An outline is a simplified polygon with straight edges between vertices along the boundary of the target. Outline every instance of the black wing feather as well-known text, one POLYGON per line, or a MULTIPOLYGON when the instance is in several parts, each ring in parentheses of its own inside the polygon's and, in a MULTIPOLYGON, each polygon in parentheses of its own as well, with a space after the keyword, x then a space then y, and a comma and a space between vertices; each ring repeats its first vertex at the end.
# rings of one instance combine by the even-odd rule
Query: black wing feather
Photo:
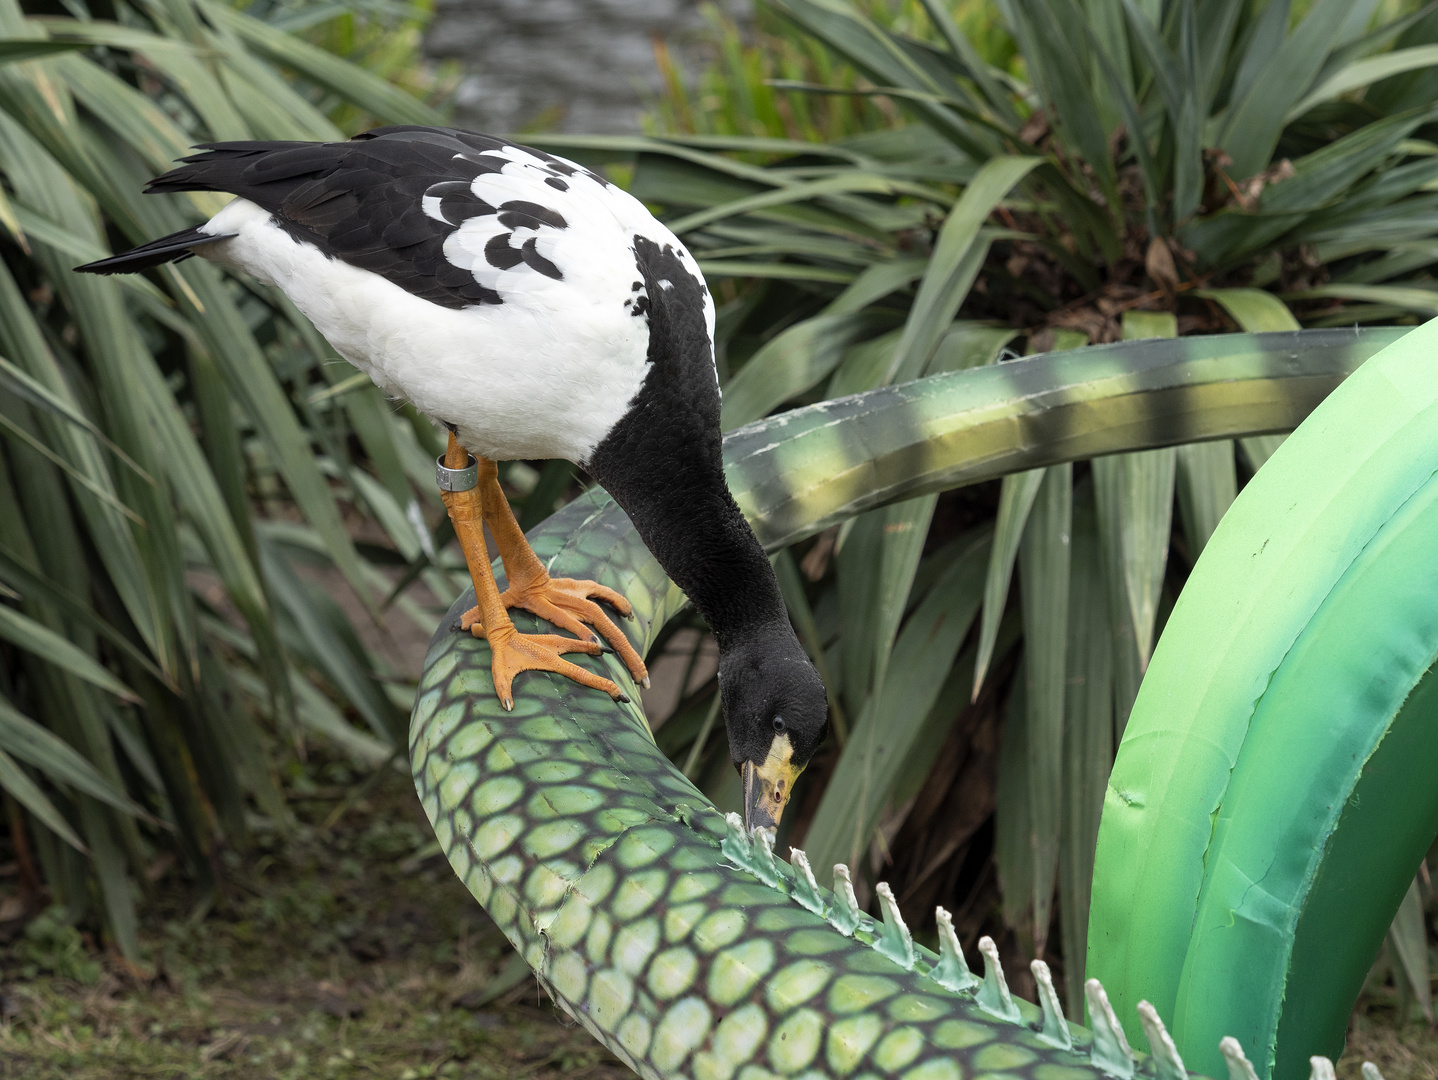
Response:
MULTIPOLYGON (((480 174, 500 171, 510 160, 501 154, 507 143, 493 137, 451 129, 396 126, 372 130, 344 143, 260 141, 203 144, 177 168, 151 181, 148 192, 205 190, 231 192, 268 210, 283 229, 331 256, 380 275, 409 292, 447 308, 502 302, 501 296, 446 260, 442 248, 447 237, 468 217, 497 214, 506 227, 565 227, 562 215, 533 202, 513 201, 494 208, 473 194, 469 182, 480 174), (424 214, 422 200, 426 194, 438 196, 445 224, 424 214)), ((511 250, 501 261, 523 262, 540 273, 556 278, 560 270, 531 250, 511 250)), ((573 176, 576 167, 533 149, 556 177, 573 176)))

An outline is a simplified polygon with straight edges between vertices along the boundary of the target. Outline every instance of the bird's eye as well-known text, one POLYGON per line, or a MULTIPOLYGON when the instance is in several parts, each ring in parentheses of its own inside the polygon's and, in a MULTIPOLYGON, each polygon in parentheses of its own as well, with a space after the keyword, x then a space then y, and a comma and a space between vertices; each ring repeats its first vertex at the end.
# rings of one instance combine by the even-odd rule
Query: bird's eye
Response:
POLYGON ((785 732, 785 723, 781 716, 775 716, 772 722, 774 730, 777 734, 785 732))

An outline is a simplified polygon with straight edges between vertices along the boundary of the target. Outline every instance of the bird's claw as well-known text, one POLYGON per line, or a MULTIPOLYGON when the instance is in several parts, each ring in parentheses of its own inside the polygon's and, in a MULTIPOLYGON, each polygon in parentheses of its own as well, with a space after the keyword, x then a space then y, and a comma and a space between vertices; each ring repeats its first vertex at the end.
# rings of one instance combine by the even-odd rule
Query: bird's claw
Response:
POLYGON ((484 634, 476 622, 473 631, 476 635, 486 637, 491 647, 491 667, 496 695, 505 711, 513 710, 513 678, 522 671, 547 671, 562 675, 584 686, 602 691, 617 701, 625 696, 616 684, 563 658, 561 654, 570 653, 598 654, 599 648, 588 641, 553 635, 525 635, 513 630, 512 625, 492 636, 484 634))
POLYGON ((520 607, 583 640, 595 642, 606 652, 611 650, 620 657, 637 682, 648 684, 647 668, 627 637, 599 606, 596 599, 607 603, 623 616, 632 616, 632 606, 622 594, 592 581, 563 578, 547 578, 531 583, 511 583, 500 598, 507 607, 520 607))

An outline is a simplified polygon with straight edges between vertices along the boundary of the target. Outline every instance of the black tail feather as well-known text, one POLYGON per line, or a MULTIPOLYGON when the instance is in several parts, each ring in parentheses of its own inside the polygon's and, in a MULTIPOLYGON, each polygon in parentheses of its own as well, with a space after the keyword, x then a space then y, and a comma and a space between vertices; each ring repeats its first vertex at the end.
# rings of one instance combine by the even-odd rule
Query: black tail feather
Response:
POLYGON ((194 253, 194 247, 228 238, 236 234, 213 234, 201 232, 199 228, 190 228, 155 240, 120 254, 77 267, 76 272, 107 274, 136 272, 188 257, 194 253))
POLYGON ((219 191, 250 197, 256 192, 244 190, 273 177, 263 175, 273 170, 276 161, 285 161, 297 157, 307 165, 317 153, 325 161, 334 156, 336 144, 283 141, 241 141, 200 144, 193 148, 201 152, 179 159, 179 166, 151 180, 145 189, 147 194, 192 191, 219 191), (250 174, 253 166, 259 166, 259 175, 250 174))

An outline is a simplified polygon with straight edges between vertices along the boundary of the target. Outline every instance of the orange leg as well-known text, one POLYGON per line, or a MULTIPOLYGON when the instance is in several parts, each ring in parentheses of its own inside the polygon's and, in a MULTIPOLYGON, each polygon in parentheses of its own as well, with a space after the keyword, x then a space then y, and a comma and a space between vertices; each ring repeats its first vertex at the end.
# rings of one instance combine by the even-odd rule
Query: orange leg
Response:
MULTIPOLYGON (((493 679, 497 695, 505 709, 513 708, 512 682, 515 675, 524 670, 543 670, 562 674, 583 685, 604 691, 617 700, 625 699, 617 685, 560 657, 565 652, 600 653, 598 643, 552 635, 519 635, 509 617, 497 587, 483 535, 483 509, 480 486, 461 491, 441 491, 460 543, 476 590, 477 607, 466 615, 462 625, 476 636, 486 638, 491 646, 493 679)), ((447 469, 458 470, 467 467, 469 456, 452 434, 444 462, 447 469)), ((480 464, 493 468, 493 464, 480 458, 480 464)))
POLYGON ((591 580, 553 579, 526 540, 499 483, 495 463, 479 457, 479 489, 484 518, 493 535, 508 578, 508 587, 500 597, 506 607, 520 607, 584 640, 601 644, 600 638, 583 624, 593 625, 624 662, 637 682, 647 688, 649 684, 646 666, 625 635, 595 602, 595 598, 607 602, 625 617, 631 616, 632 606, 622 594, 591 580))

